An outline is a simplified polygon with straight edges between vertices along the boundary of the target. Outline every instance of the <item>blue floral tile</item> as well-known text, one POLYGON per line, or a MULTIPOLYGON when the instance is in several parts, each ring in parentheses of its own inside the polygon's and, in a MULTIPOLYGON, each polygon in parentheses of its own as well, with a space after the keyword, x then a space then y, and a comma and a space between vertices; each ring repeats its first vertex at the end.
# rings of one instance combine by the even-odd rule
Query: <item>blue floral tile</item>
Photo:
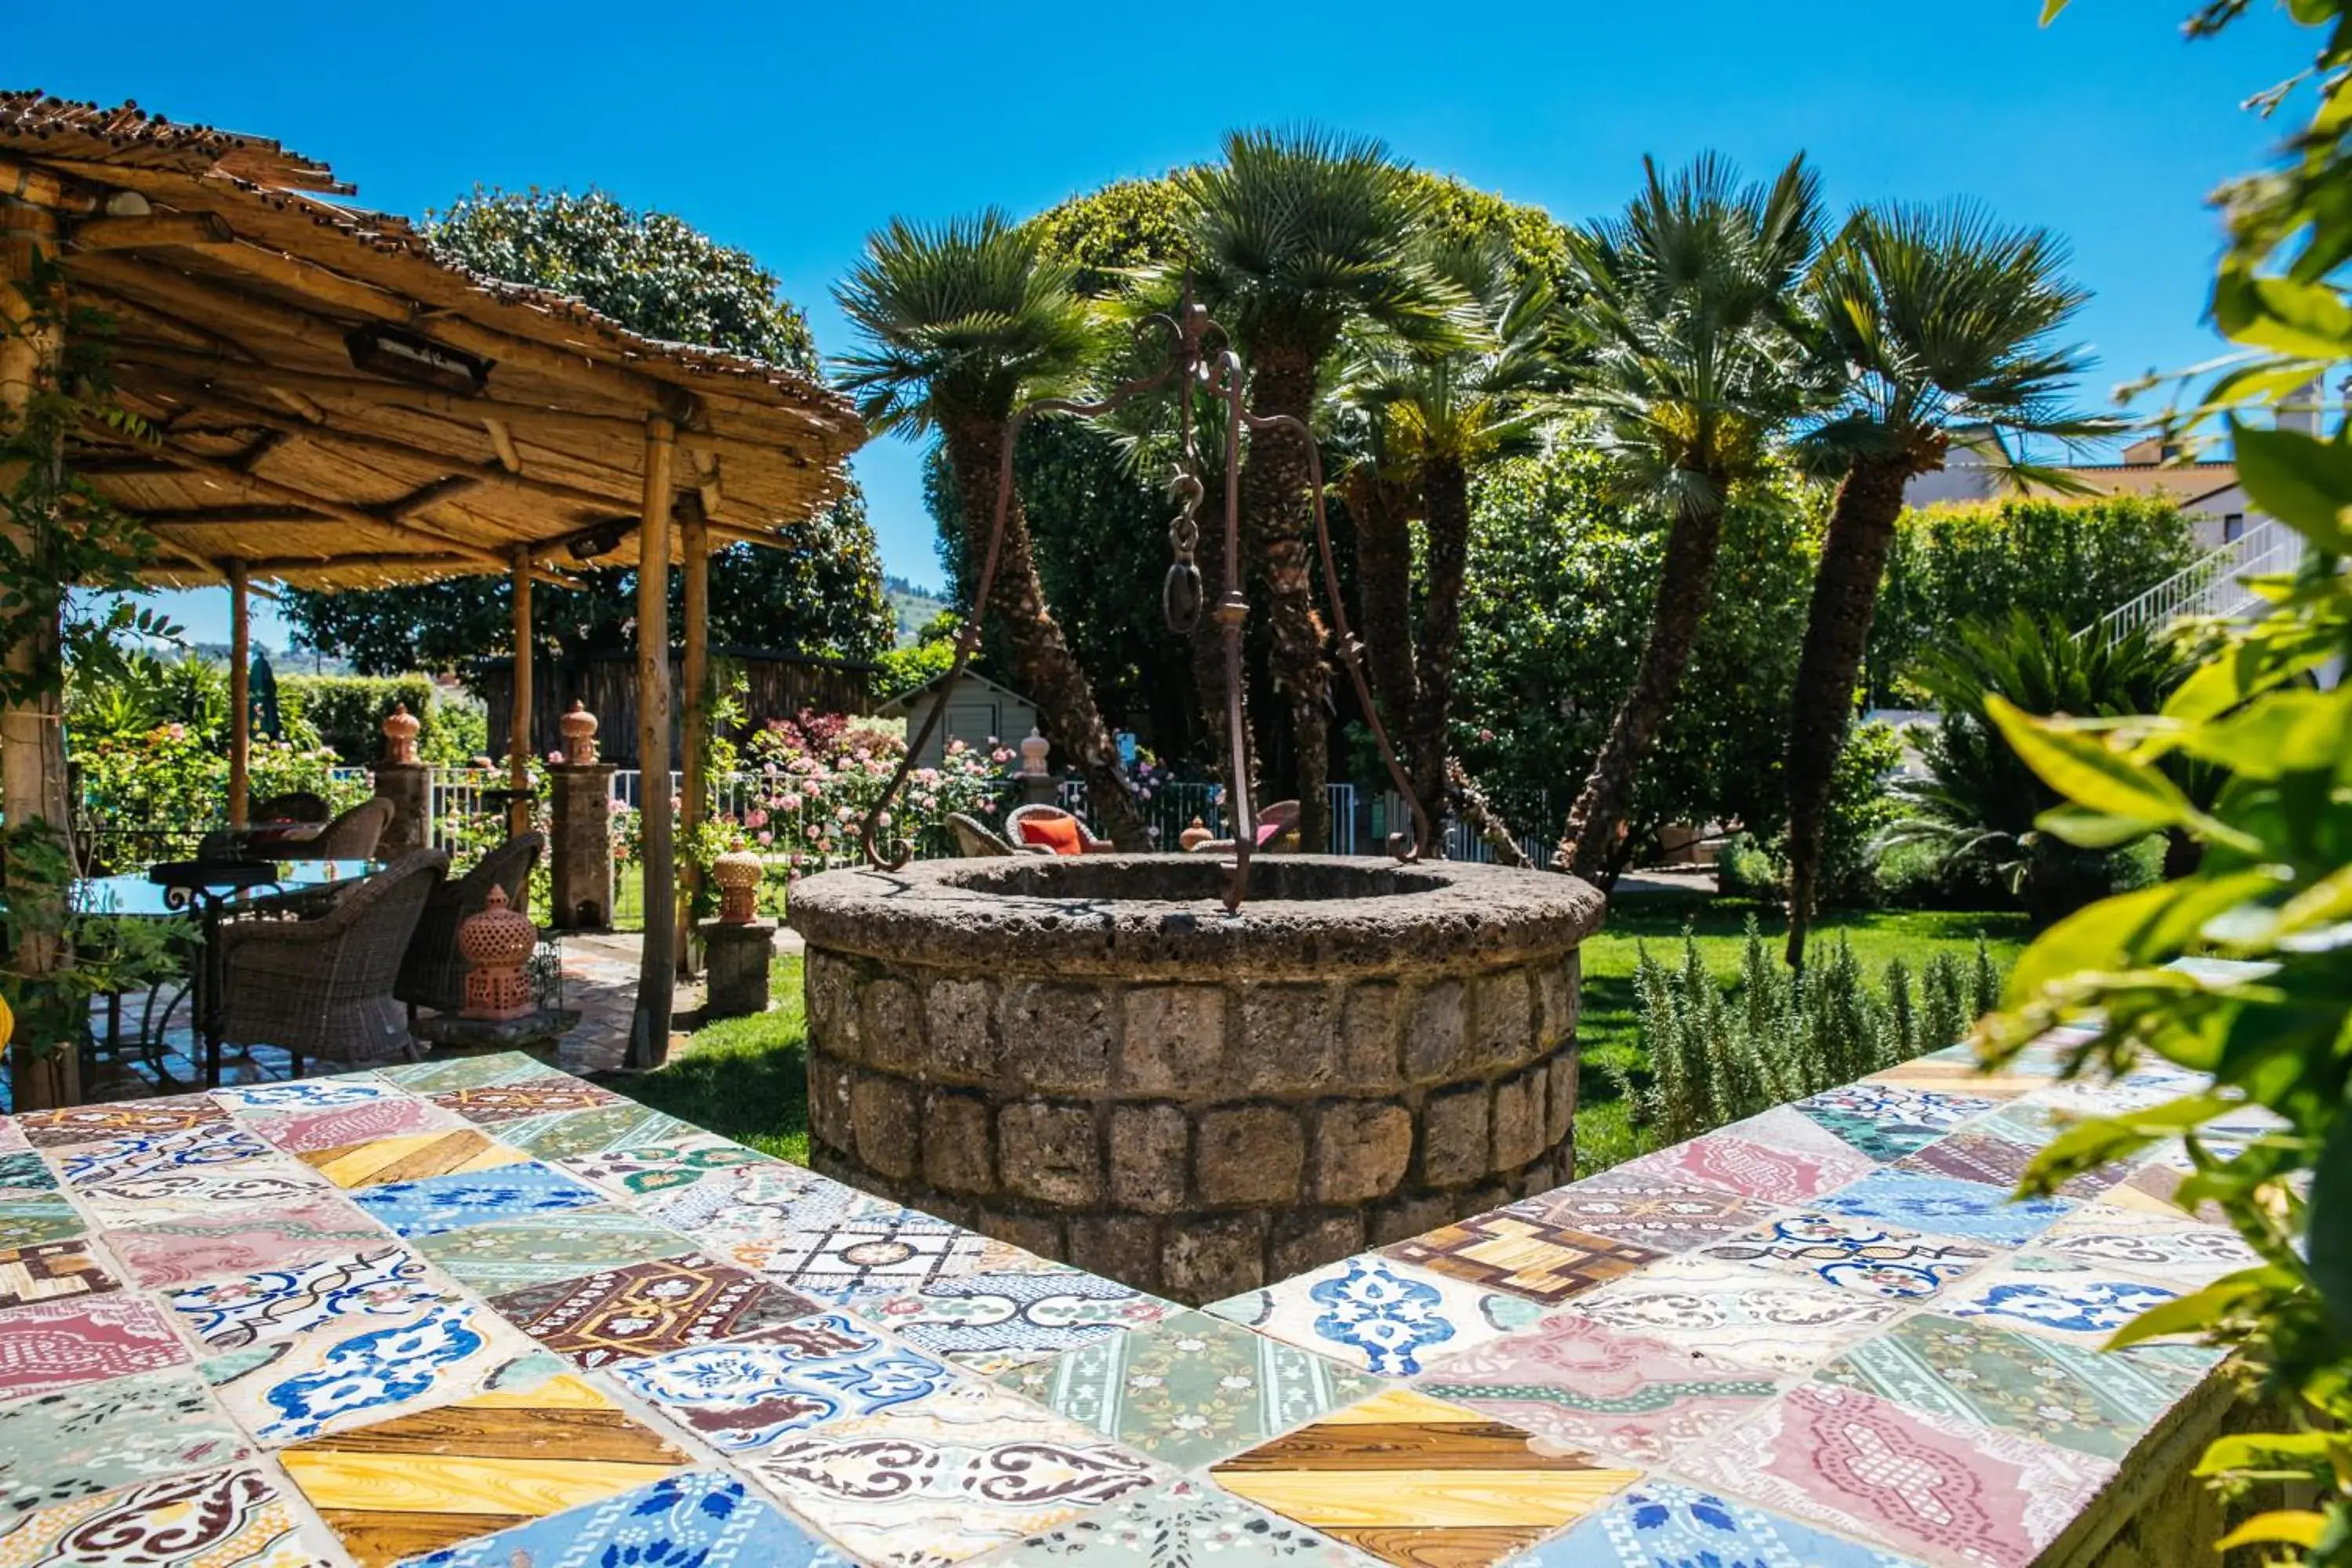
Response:
POLYGON ((423 1236, 528 1215, 561 1212, 606 1204, 606 1194, 543 1163, 526 1162, 478 1171, 457 1173, 359 1189, 349 1195, 373 1216, 404 1237, 423 1236))
POLYGON ((236 1117, 258 1117, 312 1110, 339 1109, 390 1099, 403 1098, 401 1091, 368 1072, 219 1089, 212 1096, 236 1117))
POLYGON ((1773 1513, 1685 1486, 1645 1480, 1597 1514, 1508 1563, 1506 1568, 1918 1568, 1910 1560, 1833 1537, 1773 1513))
POLYGON ((1381 1375, 1404 1377, 1425 1372, 1433 1363, 1537 1321, 1545 1309, 1538 1303, 1419 1269, 1373 1254, 1350 1258, 1272 1287, 1244 1293, 1204 1309, 1210 1312, 1381 1375))
POLYGON ((2066 1338, 2095 1347, 2141 1313, 2175 1300, 2180 1291, 2066 1260, 2028 1254, 1977 1280, 1940 1309, 1952 1316, 2066 1338))
POLYGON ((2074 1202, 2052 1197, 2012 1201, 2010 1192, 1985 1184, 1896 1169, 1881 1169, 1812 1204, 1819 1212, 1916 1228, 1935 1235, 1960 1237, 2012 1247, 2023 1246, 2075 1208, 2074 1202))
POLYGON ((68 1183, 78 1186, 98 1184, 151 1173, 164 1173, 180 1169, 233 1163, 275 1153, 273 1147, 246 1129, 226 1121, 167 1131, 129 1134, 56 1152, 57 1163, 68 1183))
POLYGON ((951 1375, 945 1366, 927 1356, 894 1345, 844 1316, 824 1314, 766 1329, 726 1343, 700 1346, 614 1365, 612 1370, 630 1391, 722 1451, 741 1451, 768 1446, 787 1433, 847 1416, 867 1415, 913 1402, 947 1386, 951 1375))
POLYGON ((401 1568, 511 1568, 516 1563, 548 1568, 853 1568, 846 1559, 805 1533, 783 1514, 752 1494, 742 1481, 715 1470, 692 1470, 671 1475, 651 1485, 406 1561, 401 1568))
POLYGON ((1749 1233, 1701 1248, 1696 1257, 1811 1275, 1832 1285, 1885 1298, 1927 1298, 2002 1255, 1984 1245, 1930 1236, 1867 1220, 1801 1213, 1778 1219, 1749 1233))
POLYGON ((1976 1098, 1862 1081, 1796 1101, 1794 1108, 1862 1152, 1882 1162, 1892 1162, 1940 1138, 1971 1118, 1995 1109, 1993 1101, 1976 1098))

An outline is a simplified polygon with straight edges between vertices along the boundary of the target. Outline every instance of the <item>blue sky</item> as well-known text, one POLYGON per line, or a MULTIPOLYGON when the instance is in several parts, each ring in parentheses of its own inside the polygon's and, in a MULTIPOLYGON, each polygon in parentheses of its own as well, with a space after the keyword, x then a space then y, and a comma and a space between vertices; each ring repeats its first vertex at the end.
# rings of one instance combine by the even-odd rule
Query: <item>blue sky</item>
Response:
MULTIPOLYGON (((415 215, 483 184, 605 189, 632 205, 665 207, 759 258, 809 312, 822 350, 847 341, 828 290, 890 215, 936 220, 996 203, 1022 216, 1101 184, 1210 155, 1226 128, 1302 121, 1383 137, 1402 157, 1576 221, 1621 205, 1646 153, 1673 163, 1711 147, 1761 174, 1801 148, 1819 163, 1834 203, 1975 195, 2011 221, 2048 225, 2071 237, 2081 279, 2096 291, 2080 333, 2100 354, 2088 395, 2150 368, 2184 366, 2214 350, 2198 319, 2219 236, 2203 195, 2263 155, 2271 128, 2236 106, 2298 64, 2295 31, 2267 11, 2219 44, 2180 40, 2188 0, 2079 0, 2048 30, 2035 25, 2041 0, 1692 0, 1681 5, 1452 8, 1384 4, 1237 8, 905 3, 883 6, 444 4, 205 7, 117 0, 99 26, 81 5, 26 6, 12 18, 5 80, 274 137, 335 167, 369 205, 415 215)), ((939 578, 914 446, 890 439, 857 457, 888 568, 923 582, 939 578)), ((226 637, 225 592, 168 596, 196 637, 226 637)), ((275 644, 283 629, 264 606, 256 636, 275 644)))

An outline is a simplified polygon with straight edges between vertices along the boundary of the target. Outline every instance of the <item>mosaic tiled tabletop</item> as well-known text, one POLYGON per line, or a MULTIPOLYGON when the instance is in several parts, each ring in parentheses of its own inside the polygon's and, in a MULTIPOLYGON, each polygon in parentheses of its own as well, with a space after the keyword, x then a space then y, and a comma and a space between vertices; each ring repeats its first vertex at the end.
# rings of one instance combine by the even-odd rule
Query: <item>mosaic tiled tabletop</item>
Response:
POLYGON ((2185 1343, 2100 1353, 2117 1322, 2248 1260, 2231 1233, 2195 1219, 2126 1168, 2086 1176, 2061 1198, 2013 1205, 2003 1185, 2057 1118, 2151 1087, 2063 1088, 2028 1071, 1979 1079, 1948 1051, 1536 1197, 1195 1311, 889 1205, 657 1115, 519 1056, 476 1058, 0 1121, 0 1568, 132 1563, 161 1568, 309 1564, 835 1568, 980 1562, 1101 1568, 1198 1562, 1448 1568, 1713 1564, 1819 1568, 2028 1564, 2089 1506, 2159 1420, 2212 1372, 2215 1352, 2185 1343))

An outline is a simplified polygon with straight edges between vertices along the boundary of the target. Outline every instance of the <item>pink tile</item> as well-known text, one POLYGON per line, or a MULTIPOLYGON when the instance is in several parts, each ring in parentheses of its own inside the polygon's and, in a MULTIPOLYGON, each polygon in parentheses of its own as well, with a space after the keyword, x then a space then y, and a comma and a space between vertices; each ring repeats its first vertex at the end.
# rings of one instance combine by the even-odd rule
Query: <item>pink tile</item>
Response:
POLYGON ((117 1293, 95 1298, 63 1300, 0 1312, 0 1398, 12 1398, 183 1363, 192 1359, 163 1313, 145 1299, 117 1293))
POLYGON ((205 1217, 176 1216, 168 1221, 109 1232, 107 1243, 142 1287, 158 1288, 220 1277, 250 1274, 282 1266, 317 1262, 383 1239, 383 1231, 339 1195, 323 1190, 320 1196, 264 1210, 235 1209, 205 1217))
POLYGON ((1755 1411, 1777 1392, 1778 1384, 1767 1374, 1728 1365, 1707 1356, 1576 1318, 1556 1318, 1529 1330, 1472 1347, 1437 1363, 1413 1385, 1423 1394, 1475 1408, 1570 1448, 1593 1449, 1643 1464, 1656 1464, 1755 1411))
POLYGON ((269 1142, 285 1151, 296 1152, 341 1147, 369 1141, 465 1125, 453 1114, 423 1100, 396 1098, 255 1121, 251 1128, 269 1142))
POLYGON ((1920 1415, 1860 1392, 1822 1384, 1802 1384, 1768 1412, 1680 1461, 1682 1474, 1794 1515, 1810 1518, 1941 1563, 2013 1568, 2032 1563, 2116 1472, 2113 1462, 2002 1431, 1966 1427, 1920 1415))
POLYGON ((1867 1156, 1843 1144, 1794 1112, 1780 1110, 1643 1157, 1619 1168, 1628 1173, 1689 1180, 1770 1203, 1795 1205, 1804 1203, 1869 1173, 1877 1167, 1867 1156), (1804 1126, 1796 1128, 1772 1120, 1777 1115, 1804 1126))

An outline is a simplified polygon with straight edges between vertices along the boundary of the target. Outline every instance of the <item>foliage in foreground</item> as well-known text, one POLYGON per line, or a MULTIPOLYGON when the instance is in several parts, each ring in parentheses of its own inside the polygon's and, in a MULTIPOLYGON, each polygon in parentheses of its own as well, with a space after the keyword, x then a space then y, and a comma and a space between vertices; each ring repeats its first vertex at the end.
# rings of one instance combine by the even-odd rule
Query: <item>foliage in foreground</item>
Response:
POLYGON ((1680 965, 1670 968, 1642 947, 1635 977, 1651 1082, 1633 1085, 1621 1067, 1614 1069, 1639 1121, 1658 1145, 1674 1143, 1958 1042, 1977 1016, 1996 1005, 2001 982, 1981 940, 1971 965, 1949 952, 1937 953, 1915 978, 1900 957, 1889 961, 1874 988, 1843 935, 1799 977, 1772 958, 1753 919, 1748 924, 1738 981, 1728 994, 1709 972, 1696 940, 1685 932, 1680 965))
MULTIPOLYGON (((2042 1191, 2106 1160, 2179 1136, 2196 1169, 2175 1201, 2215 1203, 2263 1262, 2143 1315, 2115 1336, 2116 1345, 2187 1331, 2237 1348, 2294 1421, 2291 1431, 2226 1436, 2209 1447, 2199 1468, 2228 1490, 2276 1480, 2306 1485, 2307 1503, 2255 1515, 2220 1542, 2330 1566, 2352 1563, 2352 686, 2341 680, 2352 646, 2352 441, 2244 424, 2244 409, 2279 403, 2351 358, 2352 164, 2352 0, 2294 0, 2291 17, 2321 33, 2306 85, 2315 109, 2276 168, 2241 180, 2221 193, 2231 236, 2213 291, 2213 321, 2243 352, 2184 422, 2223 417, 2250 502, 2303 534, 2311 549, 2296 574, 2252 581, 2269 613, 2238 628, 2156 712, 2119 720, 2035 719, 2000 702, 1992 717, 2034 773, 2064 799, 2039 826, 2077 846, 2098 848, 2160 829, 2186 833, 2205 849, 2189 875, 2095 904, 2051 929, 2019 963, 2002 1012, 1981 1022, 1977 1039, 1989 1060, 2010 1058, 2054 1023, 2077 1022, 2095 1032, 2068 1055, 2072 1072, 2118 1074, 2153 1057, 2213 1078, 2210 1090, 2069 1129, 2042 1152, 2025 1184, 2042 1191), (2209 806, 2178 787, 2160 764, 2186 755, 2222 773, 2209 806), (2256 965, 2227 973, 2173 964, 2204 952, 2256 965), (2310 678, 2332 669, 2332 690, 2310 678)), ((2212 0, 2191 20, 2192 34, 2224 27, 2248 9, 2242 0, 2212 0)))

